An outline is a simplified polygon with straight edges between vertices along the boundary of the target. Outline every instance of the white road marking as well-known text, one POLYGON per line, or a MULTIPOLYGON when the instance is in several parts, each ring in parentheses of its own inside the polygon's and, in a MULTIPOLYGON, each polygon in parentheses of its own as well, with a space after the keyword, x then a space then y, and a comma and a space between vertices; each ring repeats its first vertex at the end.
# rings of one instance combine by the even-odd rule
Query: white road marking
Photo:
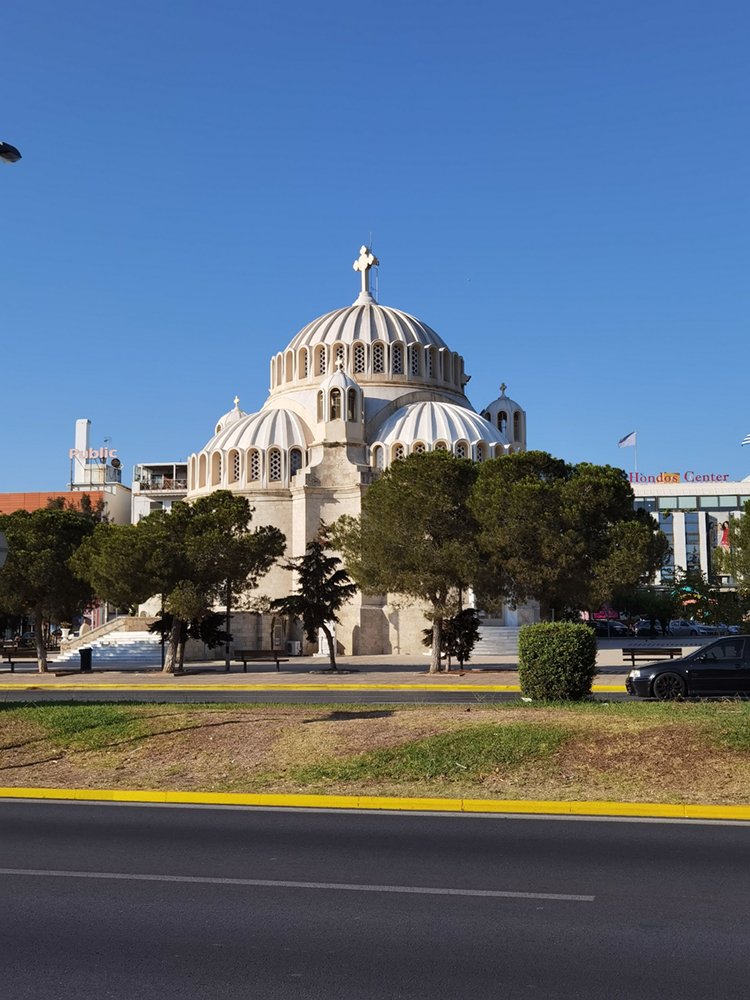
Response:
POLYGON ((146 874, 0 868, 0 876, 21 876, 155 882, 241 886, 269 888, 288 888, 428 895, 526 899, 564 901, 593 902, 596 897, 589 895, 527 892, 519 891, 447 888, 295 881, 157 874, 146 874))

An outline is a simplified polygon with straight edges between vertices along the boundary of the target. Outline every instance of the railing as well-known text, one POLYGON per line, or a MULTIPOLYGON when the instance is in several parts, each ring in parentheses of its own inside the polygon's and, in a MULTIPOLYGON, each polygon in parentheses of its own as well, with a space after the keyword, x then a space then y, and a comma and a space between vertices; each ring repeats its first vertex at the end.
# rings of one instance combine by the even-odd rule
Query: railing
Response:
POLYGON ((146 480, 138 480, 136 481, 143 491, 176 491, 187 490, 187 480, 171 479, 165 479, 159 482, 154 482, 146 480))

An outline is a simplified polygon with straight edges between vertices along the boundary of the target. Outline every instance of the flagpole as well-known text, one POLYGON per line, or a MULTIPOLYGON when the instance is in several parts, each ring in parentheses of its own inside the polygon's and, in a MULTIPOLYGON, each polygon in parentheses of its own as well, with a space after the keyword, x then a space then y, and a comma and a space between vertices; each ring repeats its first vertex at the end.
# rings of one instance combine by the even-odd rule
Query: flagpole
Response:
POLYGON ((634 445, 634 476, 637 482, 637 474, 638 470, 637 465, 637 433, 635 434, 636 439, 634 445))

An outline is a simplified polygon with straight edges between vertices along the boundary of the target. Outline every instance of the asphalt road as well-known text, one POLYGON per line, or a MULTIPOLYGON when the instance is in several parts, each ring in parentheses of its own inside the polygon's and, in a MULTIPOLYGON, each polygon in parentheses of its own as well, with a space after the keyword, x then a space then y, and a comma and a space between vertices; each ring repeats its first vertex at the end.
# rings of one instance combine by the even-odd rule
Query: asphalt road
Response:
POLYGON ((656 998, 682 1000, 746 998, 750 971, 747 930, 750 919, 750 826, 477 817, 54 804, 0 802, 0 984, 9 1000, 130 1000, 134 998, 248 1000, 342 1000, 470 998, 656 998))

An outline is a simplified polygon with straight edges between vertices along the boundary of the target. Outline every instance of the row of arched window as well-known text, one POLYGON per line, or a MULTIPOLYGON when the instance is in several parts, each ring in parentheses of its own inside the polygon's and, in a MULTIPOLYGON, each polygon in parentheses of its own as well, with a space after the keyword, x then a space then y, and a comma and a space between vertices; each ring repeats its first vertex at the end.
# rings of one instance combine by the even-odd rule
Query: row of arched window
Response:
POLYGON ((500 444, 490 445, 485 442, 477 442, 473 449, 469 441, 457 441, 452 447, 446 441, 437 441, 430 450, 425 443, 418 441, 409 446, 399 442, 389 446, 381 445, 372 446, 371 463, 374 468, 382 470, 388 463, 405 458, 407 454, 418 454, 429 450, 440 451, 452 451, 457 458, 470 459, 477 462, 481 462, 493 457, 497 457, 507 454, 513 454, 514 449, 500 444))
POLYGON ((277 354, 271 361, 271 387, 275 388, 283 384, 324 376, 335 370, 338 365, 355 376, 376 377, 380 375, 405 376, 450 384, 462 389, 464 374, 463 360, 461 356, 442 348, 396 342, 389 345, 378 340, 371 345, 359 341, 351 345, 340 343, 332 345, 320 344, 311 348, 305 347, 277 354))
POLYGON ((339 420, 344 419, 348 422, 356 422, 360 416, 360 409, 357 390, 351 387, 345 390, 335 387, 328 391, 326 400, 323 391, 319 391, 317 397, 317 418, 319 422, 326 420, 339 420))
POLYGON ((264 452, 254 448, 244 450, 232 449, 225 455, 221 452, 214 452, 210 456, 205 453, 190 458, 188 473, 188 490, 243 484, 282 483, 286 482, 302 468, 304 460, 302 448, 294 447, 286 451, 273 447, 264 452))

